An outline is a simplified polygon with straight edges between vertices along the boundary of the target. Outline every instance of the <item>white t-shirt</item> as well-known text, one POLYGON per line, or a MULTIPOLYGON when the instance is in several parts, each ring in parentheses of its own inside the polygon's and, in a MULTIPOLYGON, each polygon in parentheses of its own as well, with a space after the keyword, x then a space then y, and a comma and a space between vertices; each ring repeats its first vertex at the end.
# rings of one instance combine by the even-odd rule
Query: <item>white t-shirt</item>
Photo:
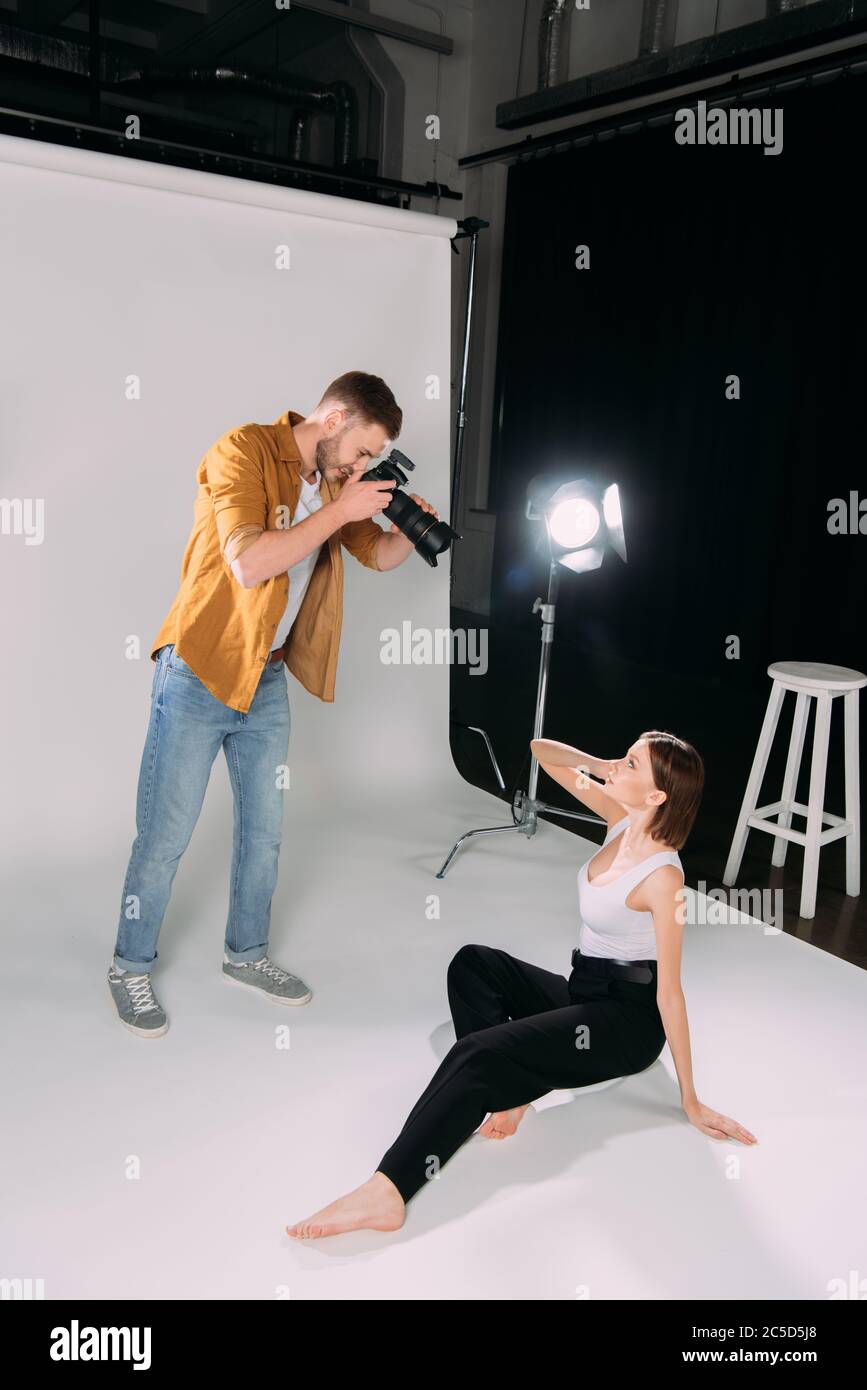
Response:
MULTIPOLYGON (((321 549, 321 545, 288 569, 289 587, 287 604, 272 643, 272 651, 283 645, 290 631, 302 603, 307 586, 321 549)), ((323 505, 320 493, 321 475, 317 469, 309 483, 302 477, 301 488, 296 509, 291 521, 291 526, 311 515, 323 505)))

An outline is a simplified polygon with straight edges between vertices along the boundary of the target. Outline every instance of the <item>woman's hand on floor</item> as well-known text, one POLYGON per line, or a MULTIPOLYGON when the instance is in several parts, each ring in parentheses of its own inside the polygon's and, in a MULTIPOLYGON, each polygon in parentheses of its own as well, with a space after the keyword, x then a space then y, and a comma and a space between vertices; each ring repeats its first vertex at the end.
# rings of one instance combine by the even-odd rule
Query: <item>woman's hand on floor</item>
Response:
POLYGON ((683 1109, 692 1123, 704 1134, 717 1139, 735 1138, 749 1146, 757 1142, 756 1136, 730 1117, 715 1111, 698 1100, 689 1105, 683 1109))

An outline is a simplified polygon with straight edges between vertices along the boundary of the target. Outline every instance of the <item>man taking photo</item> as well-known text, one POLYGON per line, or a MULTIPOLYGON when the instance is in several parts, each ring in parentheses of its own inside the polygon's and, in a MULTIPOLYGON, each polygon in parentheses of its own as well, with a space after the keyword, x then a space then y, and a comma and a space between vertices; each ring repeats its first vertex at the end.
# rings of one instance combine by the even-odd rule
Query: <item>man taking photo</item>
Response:
MULTIPOLYGON (((271 898, 276 885, 283 816, 283 781, 290 725, 286 668, 312 695, 332 703, 343 617, 343 546, 364 565, 383 572, 403 563, 414 547, 393 524, 387 533, 371 518, 389 505, 394 482, 364 481, 361 475, 400 433, 403 414, 383 379, 355 370, 332 381, 311 415, 284 412, 272 425, 249 424, 228 431, 207 451, 198 468, 193 526, 183 555, 179 589, 150 652, 155 665, 149 722, 138 780, 135 837, 123 887, 119 924, 108 981, 120 1021, 138 1036, 153 1038, 166 1034, 169 1020, 153 993, 151 974, 174 876, 199 816, 213 763, 221 747, 226 757, 234 801, 234 836, 223 966, 224 976, 286 1006, 306 1004, 313 995, 303 982, 268 959, 271 898)), ((410 494, 423 509, 439 516, 423 498, 410 494)))

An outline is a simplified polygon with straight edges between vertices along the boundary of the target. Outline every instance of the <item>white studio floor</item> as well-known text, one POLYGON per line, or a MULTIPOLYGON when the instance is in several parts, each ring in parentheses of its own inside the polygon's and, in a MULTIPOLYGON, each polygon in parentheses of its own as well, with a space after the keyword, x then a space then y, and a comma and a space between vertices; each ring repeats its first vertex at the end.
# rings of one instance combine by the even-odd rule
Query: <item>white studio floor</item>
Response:
POLYGON ((790 936, 769 934, 757 923, 686 928, 684 978, 698 1096, 744 1123, 761 1141, 750 1149, 705 1138, 683 1116, 669 1049, 648 1072, 586 1091, 553 1093, 529 1112, 516 1137, 501 1142, 472 1138, 411 1204, 399 1234, 356 1233, 317 1242, 294 1243, 283 1229, 368 1177, 453 1039, 445 991, 445 967, 461 943, 483 941, 566 974, 578 931, 574 873, 593 845, 549 823, 531 841, 519 835, 481 838, 463 850, 442 882, 433 876, 460 831, 509 819, 506 805, 452 777, 439 802, 351 805, 336 799, 288 812, 270 953, 315 990, 309 1006, 289 1010, 225 984, 220 972, 229 857, 229 822, 206 808, 175 882, 153 982, 172 1022, 166 1037, 145 1043, 121 1028, 105 982, 125 861, 114 855, 86 868, 25 874, 21 912, 4 952, 5 1001, 3 1277, 43 1279, 46 1298, 195 1299, 813 1299, 867 1268, 867 1223, 863 1178, 867 1116, 867 974, 790 936), (274 1029, 289 1024, 291 1047, 277 1049, 274 1029), (440 894, 440 920, 426 917, 428 894, 440 894), (137 1180, 126 1176, 132 1156, 141 1164, 137 1180))

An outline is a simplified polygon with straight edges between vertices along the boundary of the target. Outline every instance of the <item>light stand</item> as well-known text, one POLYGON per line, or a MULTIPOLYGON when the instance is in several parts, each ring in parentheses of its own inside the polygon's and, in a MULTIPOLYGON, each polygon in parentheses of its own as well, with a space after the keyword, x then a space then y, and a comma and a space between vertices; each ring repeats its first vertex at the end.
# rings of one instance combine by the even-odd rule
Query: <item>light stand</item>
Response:
MULTIPOLYGON (((601 566, 606 541, 625 561, 626 556, 618 489, 613 485, 602 493, 584 480, 562 486, 551 494, 541 478, 530 484, 526 516, 533 521, 544 515, 549 542, 550 556, 547 599, 536 598, 531 612, 541 614, 541 646, 533 738, 542 738, 561 564, 579 573, 601 566), (565 515, 567 530, 570 523, 584 533, 573 540, 559 539, 565 515), (597 508, 591 500, 595 493, 601 498, 597 508), (597 516, 588 528, 588 511, 597 516), (544 491, 545 499, 540 508, 539 487, 544 491)), ((512 803, 512 824, 469 830, 456 841, 436 876, 442 880, 462 846, 472 837, 515 832, 531 837, 536 833, 540 813, 544 812, 601 825, 607 823, 595 815, 552 806, 536 798, 539 766, 537 758, 532 754, 528 790, 517 790, 512 803)))
MULTIPOLYGON (((455 435, 455 445, 451 487, 450 516, 452 526, 456 528, 460 497, 465 426, 467 389, 477 256, 479 233, 491 226, 488 221, 475 217, 468 217, 458 222, 459 229, 452 241, 452 253, 459 254, 455 241, 470 238, 470 245, 461 373, 455 435)), ((476 725, 467 725, 453 717, 449 724, 479 734, 484 742, 499 785, 505 791, 505 783, 489 736, 486 730, 476 725)), ((454 589, 455 571, 453 563, 450 569, 450 593, 454 589)))
MULTIPOLYGON (((475 285, 476 263, 479 233, 490 226, 489 222, 481 218, 469 217, 458 222, 459 229, 452 241, 452 249, 455 254, 459 254, 454 242, 464 238, 470 238, 470 255, 467 279, 467 293, 461 374, 455 437, 455 450, 452 479, 450 520, 453 526, 457 525, 466 419, 465 412, 475 285)), ((452 570, 452 584, 454 575, 452 570)))

